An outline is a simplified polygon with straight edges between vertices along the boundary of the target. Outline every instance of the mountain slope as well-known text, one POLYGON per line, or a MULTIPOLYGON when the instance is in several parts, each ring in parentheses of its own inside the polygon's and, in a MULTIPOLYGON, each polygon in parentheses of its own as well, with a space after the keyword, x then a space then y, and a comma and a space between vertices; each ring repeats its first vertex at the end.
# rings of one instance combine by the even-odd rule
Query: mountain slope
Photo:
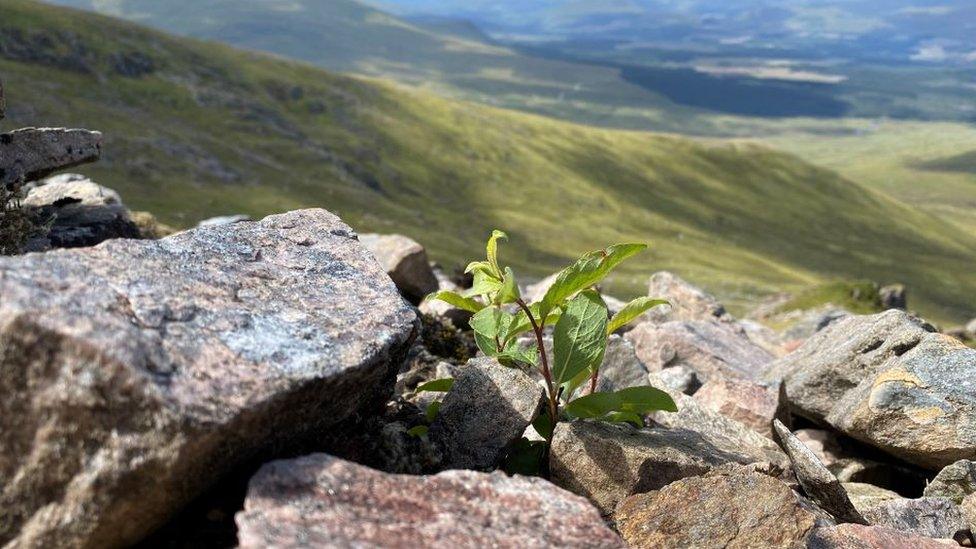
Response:
POLYGON ((3 0, 0 27, 0 70, 8 97, 7 129, 26 124, 87 126, 105 131, 104 161, 82 171, 119 190, 130 206, 158 213, 165 221, 184 226, 209 215, 242 212, 254 215, 316 205, 334 210, 360 231, 403 232, 425 243, 438 261, 452 266, 478 255, 491 228, 506 228, 513 239, 502 251, 524 275, 543 276, 581 251, 618 241, 649 241, 652 251, 628 266, 610 287, 620 294, 640 292, 649 271, 672 268, 733 300, 837 277, 909 283, 918 307, 937 318, 961 319, 976 312, 975 238, 953 234, 952 227, 792 156, 754 145, 706 144, 653 134, 594 129, 440 98, 377 81, 335 75, 298 63, 166 35, 113 19, 21 0, 3 0))

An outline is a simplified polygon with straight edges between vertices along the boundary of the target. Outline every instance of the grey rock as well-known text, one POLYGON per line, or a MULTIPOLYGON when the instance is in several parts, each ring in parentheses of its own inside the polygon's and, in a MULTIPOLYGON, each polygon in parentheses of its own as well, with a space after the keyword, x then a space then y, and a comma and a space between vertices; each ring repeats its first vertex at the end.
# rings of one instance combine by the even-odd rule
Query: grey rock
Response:
POLYGON ((733 321, 732 317, 727 313, 723 305, 714 297, 671 272, 663 271, 654 274, 650 277, 647 296, 668 300, 671 307, 658 307, 645 314, 643 319, 657 322, 680 321, 709 321, 714 320, 733 321))
POLYGON ((236 214, 234 215, 230 215, 213 217, 200 221, 196 226, 200 228, 219 226, 252 221, 250 216, 243 214, 236 214))
POLYGON ((968 460, 960 460, 944 468, 924 490, 924 497, 944 497, 950 499, 957 504, 961 504, 964 498, 970 494, 976 492, 976 462, 968 460))
POLYGON ((769 438, 773 439, 773 419, 790 422, 790 417, 781 382, 766 383, 748 380, 714 378, 694 393, 694 400, 706 409, 738 421, 758 433, 769 438))
POLYGON ((903 498, 888 500, 866 510, 864 515, 871 525, 882 526, 931 538, 963 540, 968 537, 969 526, 959 507, 947 498, 925 498, 907 499, 903 498))
POLYGON ((965 497, 960 507, 962 513, 970 528, 971 533, 976 534, 976 494, 970 494, 965 497))
POLYGON ((793 468, 797 478, 806 495, 812 499, 815 503, 835 517, 838 521, 862 524, 868 524, 851 502, 845 489, 832 473, 817 459, 816 455, 800 442, 780 420, 774 420, 773 425, 783 447, 793 464, 793 468))
POLYGON ((843 482, 843 487, 852 503, 859 513, 863 514, 867 510, 887 501, 897 499, 902 499, 902 496, 896 492, 870 484, 855 482, 843 482))
POLYGON ((892 309, 907 310, 907 290, 905 286, 901 284, 894 284, 880 288, 879 293, 881 304, 884 309, 892 309))
POLYGON ((774 321, 788 324, 788 328, 784 330, 781 336, 787 349, 792 348, 794 349, 800 344, 837 321, 850 316, 850 312, 845 309, 829 304, 815 309, 789 312, 779 316, 774 321))
POLYGON ((393 280, 396 285, 405 296, 414 303, 419 303, 429 294, 438 290, 438 283, 430 264, 425 249, 417 242, 405 236, 396 234, 390 235, 362 234, 360 240, 374 255, 393 280))
POLYGON ((63 174, 49 178, 30 188, 22 205, 35 209, 39 217, 48 222, 50 228, 47 233, 29 242, 27 251, 44 251, 56 248, 70 248, 94 246, 106 240, 120 238, 141 238, 140 231, 116 192, 100 185, 83 176, 75 174, 63 174))
POLYGON ((490 470, 500 463, 511 444, 519 439, 536 417, 543 403, 543 392, 541 387, 520 370, 504 367, 492 358, 475 358, 455 376, 454 386, 444 399, 438 415, 430 427, 429 435, 431 440, 443 449, 447 468, 490 470))
POLYGON ((679 366, 669 367, 649 375, 653 376, 669 390, 688 395, 693 395, 703 386, 696 373, 686 366, 678 365, 679 366))
POLYGON ((546 278, 528 286, 527 286, 522 294, 523 299, 528 303, 533 303, 541 300, 555 281, 559 273, 554 273, 546 278))
POLYGON ((959 460, 976 458, 976 351, 947 336, 936 334, 931 326, 901 311, 892 310, 877 315, 845 318, 811 338, 802 348, 773 364, 766 376, 783 379, 792 411, 813 421, 828 424, 845 434, 921 467, 939 469, 959 460))
POLYGON ((647 385, 648 369, 639 359, 632 344, 618 335, 611 335, 608 340, 607 347, 599 372, 597 391, 612 392, 627 388, 647 385))
POLYGON ((976 338, 976 319, 973 319, 972 321, 967 324, 965 328, 966 332, 972 336, 975 340, 976 338))
POLYGON ((621 500, 630 495, 660 489, 673 482, 687 477, 701 475, 719 466, 731 463, 748 464, 759 461, 738 451, 726 451, 715 446, 698 433, 687 429, 651 428, 637 429, 631 426, 578 420, 559 423, 555 430, 550 453, 550 473, 552 482, 577 494, 587 497, 605 514, 609 514, 621 500))
POLYGON ((3 89, 3 84, 0 80, 0 121, 5 117, 5 111, 6 107, 3 89))
POLYGON ((733 324, 710 320, 708 321, 668 322, 661 324, 643 322, 626 334, 625 338, 634 345, 637 355, 650 371, 658 371, 669 367, 686 366, 695 372, 703 383, 715 377, 725 377, 747 379, 758 379, 774 357, 749 339, 742 330, 733 324))
POLYGON ((346 224, 325 210, 307 210, 269 217, 260 222, 188 231, 160 240, 112 240, 94 248, 64 250, 0 259, 0 395, 0 514, 0 545, 112 547, 133 544, 233 468, 286 443, 299 443, 368 408, 372 409, 390 397, 397 368, 417 328, 416 315, 346 224))
POLYGON ((25 128, 0 135, 0 185, 8 186, 20 181, 27 182, 43 178, 55 172, 97 160, 100 155, 102 136, 99 132, 77 129, 49 128, 25 128))
POLYGON ((823 527, 815 529, 810 535, 805 546, 808 549, 947 549, 960 546, 954 541, 928 538, 897 530, 880 526, 867 526, 847 523, 831 527, 823 527))
POLYGON ((241 549, 296 547, 443 547, 471 549, 494 547, 503 549, 559 547, 597 549, 623 549, 623 542, 605 525, 596 509, 585 500, 538 478, 453 470, 428 477, 386 474, 323 454, 315 454, 297 459, 267 463, 251 480, 243 511, 236 515, 241 549))
MULTIPOLYGON (((451 322, 452 325, 458 328, 466 328, 470 319, 473 315, 471 312, 457 308, 441 300, 425 300, 420 303, 419 308, 421 313, 436 317, 443 318, 451 322)), ((439 291, 451 291, 460 293, 464 290, 461 288, 436 268, 433 271, 437 280, 439 291)))

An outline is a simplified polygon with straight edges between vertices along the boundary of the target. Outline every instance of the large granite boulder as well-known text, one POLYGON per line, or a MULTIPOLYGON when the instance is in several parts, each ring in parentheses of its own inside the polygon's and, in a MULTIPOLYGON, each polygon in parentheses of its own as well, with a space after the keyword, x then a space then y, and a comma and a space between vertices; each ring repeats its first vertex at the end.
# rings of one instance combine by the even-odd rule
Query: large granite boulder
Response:
POLYGON ((659 489, 681 478, 700 475, 725 464, 757 464, 761 467, 769 467, 770 472, 777 472, 760 458, 736 448, 719 448, 696 432, 686 429, 648 428, 638 429, 628 425, 619 425, 593 421, 575 421, 559 423, 555 430, 550 453, 550 474, 553 482, 575 493, 588 497, 604 514, 609 514, 620 500, 630 495, 659 489))
POLYGON ((695 372, 703 383, 715 378, 759 379, 774 356, 749 339, 743 330, 735 324, 716 320, 699 321, 676 321, 660 324, 653 322, 642 322, 626 334, 625 338, 634 345, 637 355, 650 371, 657 371, 674 366, 686 366, 695 372))
POLYGON ((432 476, 390 475, 320 453, 293 460, 272 462, 264 466, 251 481, 244 510, 236 516, 241 549, 300 547, 362 547, 539 548, 557 547, 598 549, 623 548, 623 543, 602 521, 599 513, 587 501, 537 478, 452 470, 432 476))
POLYGON ((816 422, 827 424, 852 437, 919 466, 937 470, 958 460, 976 458, 976 351, 947 336, 936 334, 931 326, 901 311, 891 310, 877 315, 850 317, 840 320, 816 335, 794 353, 774 362, 766 376, 772 379, 784 379, 788 399, 793 412, 816 422))
POLYGON ((630 496, 617 507, 614 519, 621 534, 630 547, 637 549, 674 549, 715 547, 774 548, 793 549, 801 546, 815 528, 833 526, 831 518, 779 480, 743 467, 721 469, 702 476, 688 478, 672 483, 659 491, 630 496))
POLYGON ((141 238, 140 229, 133 221, 128 210, 117 193, 113 190, 102 186, 81 175, 73 174, 63 174, 49 178, 30 188, 22 204, 35 210, 41 220, 49 220, 49 231, 28 243, 28 251, 43 251, 54 248, 70 248, 94 246, 106 240, 118 238, 141 238))
POLYGON ((419 303, 429 294, 438 290, 439 286, 423 246, 406 236, 398 235, 362 234, 359 240, 372 252, 403 294, 414 303, 419 303))
POLYGON ((0 543, 16 547, 112 547, 133 544, 234 467, 280 445, 322 435, 324 430, 361 410, 383 403, 391 394, 399 361, 416 331, 416 316, 352 230, 337 217, 323 210, 303 210, 248 223, 185 232, 157 241, 112 240, 96 247, 0 259, 0 425, 0 543))
POLYGON ((430 440, 443 449, 445 468, 488 470, 495 468, 505 456, 507 449, 522 436, 526 429, 536 418, 544 402, 542 387, 520 369, 504 367, 491 357, 473 358, 464 368, 459 368, 452 389, 445 397, 429 432, 430 440))

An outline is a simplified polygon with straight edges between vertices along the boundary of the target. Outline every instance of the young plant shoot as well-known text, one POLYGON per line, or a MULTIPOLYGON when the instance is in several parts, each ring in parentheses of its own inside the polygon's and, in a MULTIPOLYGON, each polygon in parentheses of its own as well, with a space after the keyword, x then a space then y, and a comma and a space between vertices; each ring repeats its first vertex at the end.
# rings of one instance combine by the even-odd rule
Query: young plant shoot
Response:
POLYGON ((522 298, 513 270, 498 263, 498 242, 507 238, 504 232, 495 230, 488 241, 486 260, 473 262, 466 269, 473 274, 473 287, 462 293, 443 291, 431 295, 428 299, 438 299, 475 314, 470 321, 476 342, 481 351, 509 367, 525 366, 539 369, 545 381, 547 406, 535 424, 535 429, 549 442, 556 422, 579 418, 590 418, 613 422, 628 422, 638 426, 643 426, 643 416, 654 411, 677 411, 676 405, 667 393, 652 387, 634 387, 611 393, 595 392, 609 336, 650 309, 668 302, 646 297, 635 299, 611 318, 602 297, 594 288, 619 264, 647 248, 645 244, 620 244, 586 254, 559 273, 541 300, 529 304, 522 298), (543 343, 546 326, 553 326, 551 356, 543 343), (527 347, 518 343, 519 335, 533 333, 535 342, 527 347))

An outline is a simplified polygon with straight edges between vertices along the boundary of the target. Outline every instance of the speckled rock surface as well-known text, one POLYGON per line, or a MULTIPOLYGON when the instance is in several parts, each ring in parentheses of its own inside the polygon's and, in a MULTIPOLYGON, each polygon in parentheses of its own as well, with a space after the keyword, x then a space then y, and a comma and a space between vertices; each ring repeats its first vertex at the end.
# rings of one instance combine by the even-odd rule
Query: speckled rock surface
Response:
POLYGON ((703 474, 722 465, 732 463, 747 464, 760 461, 739 452, 720 449, 707 441, 698 433, 685 429, 646 428, 640 429, 625 425, 616 425, 593 421, 574 421, 556 426, 550 456, 550 471, 552 482, 593 501, 603 513, 609 514, 620 500, 630 495, 659 489, 677 480, 703 474))
POLYGON ((883 526, 931 538, 965 540, 969 525, 958 506, 946 498, 923 498, 916 499, 899 498, 885 501, 866 510, 863 515, 872 525, 883 526))
POLYGON ((669 549, 731 547, 742 548, 794 548, 801 545, 815 528, 833 525, 830 517, 799 496, 784 483, 771 477, 742 468, 724 468, 707 475, 680 480, 658 491, 628 497, 617 508, 614 517, 618 530, 630 547, 637 549, 669 549))
POLYGON ((868 509, 887 501, 895 499, 902 499, 901 495, 893 491, 869 484, 854 482, 844 482, 842 484, 850 500, 857 510, 862 514, 868 509))
POLYGON ((97 160, 101 153, 102 133, 79 129, 49 128, 24 128, 0 135, 0 185, 8 185, 21 181, 31 181, 42 178, 57 171, 97 160))
POLYGON ((459 369, 452 389, 445 397, 436 418, 430 426, 429 438, 444 451, 444 468, 487 470, 496 467, 504 457, 508 447, 520 437, 536 417, 543 404, 543 389, 521 370, 503 366, 491 358, 475 358, 459 369))
POLYGON ((960 460, 944 468, 928 485, 923 492, 926 497, 946 497, 961 505, 965 497, 976 492, 976 462, 968 460, 960 460))
POLYGON ((950 549, 959 545, 953 540, 939 540, 915 535, 905 532, 889 528, 876 526, 866 526, 854 524, 843 524, 832 527, 823 527, 815 529, 809 537, 805 546, 808 549, 950 549))
POLYGON ((780 382, 765 383, 747 380, 713 378, 694 394, 694 399, 704 408, 735 420, 762 435, 773 438, 772 423, 774 419, 789 421, 789 414, 780 382))
POLYGON ((972 533, 976 535, 976 494, 970 494, 964 499, 960 507, 960 509, 965 519, 969 525, 972 533))
POLYGON ((406 297, 415 303, 419 303, 429 294, 438 290, 438 282, 434 274, 424 247, 415 241, 405 236, 395 234, 391 235, 363 234, 359 239, 367 249, 372 252, 400 290, 406 297))
POLYGON ((542 479, 465 471, 451 471, 432 476, 406 476, 386 474, 323 454, 317 454, 294 460, 273 462, 264 466, 251 481, 244 510, 237 515, 240 545, 243 549, 303 547, 351 547, 540 548, 556 547, 601 549, 623 547, 622 541, 605 525, 596 509, 584 499, 564 491, 542 479))
POLYGON ((637 355, 650 371, 658 371, 668 367, 685 366, 696 372, 703 383, 715 378, 729 378, 758 379, 774 357, 768 352, 751 341, 745 333, 734 324, 712 320, 700 321, 678 321, 659 324, 652 322, 641 322, 624 336, 634 345, 637 355))
POLYGON ((315 434, 363 408, 386 400, 391 393, 398 363, 416 329, 416 316, 349 227, 325 210, 302 210, 249 223, 189 231, 157 241, 114 240, 95 247, 0 259, 0 395, 0 524, 0 543, 18 547, 109 547, 132 544, 233 467, 271 447, 315 434))
POLYGON ((674 321, 689 321, 714 320, 733 321, 732 317, 727 313, 724 307, 716 298, 671 272, 663 271, 654 274, 650 277, 648 287, 648 296, 658 299, 665 299, 669 301, 671 307, 665 306, 656 308, 643 315, 643 319, 659 322, 674 321))
POLYGON ((823 509, 830 513, 840 522, 848 522, 860 524, 867 524, 864 518, 851 502, 845 489, 837 479, 820 461, 813 452, 809 449, 779 420, 774 420, 774 427, 781 444, 791 460, 796 477, 807 496, 823 509))
POLYGON ((812 337, 802 348, 773 364, 767 376, 785 379, 787 397, 794 412, 817 422, 827 423, 845 434, 919 466, 937 470, 960 459, 976 458, 976 351, 947 336, 934 333, 932 327, 901 311, 891 310, 877 315, 844 318, 812 337))

